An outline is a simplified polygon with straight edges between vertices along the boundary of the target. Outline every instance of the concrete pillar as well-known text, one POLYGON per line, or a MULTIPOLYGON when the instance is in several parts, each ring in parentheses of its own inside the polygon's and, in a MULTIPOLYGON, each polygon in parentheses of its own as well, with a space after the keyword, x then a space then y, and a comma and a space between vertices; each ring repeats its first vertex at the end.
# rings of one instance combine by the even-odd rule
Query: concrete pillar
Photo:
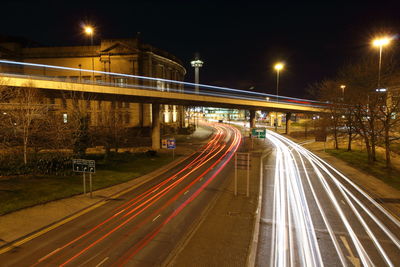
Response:
POLYGON ((178 115, 179 127, 182 128, 186 127, 185 118, 185 107, 183 106, 178 106, 178 115))
POLYGON ((278 114, 277 124, 279 128, 280 127, 282 126, 282 114, 278 114))
POLYGON ((274 126, 275 114, 272 113, 274 112, 269 112, 270 124, 271 128, 272 127, 274 126))
POLYGON ((250 128, 252 128, 256 127, 255 120, 255 110, 250 110, 250 128))
POLYGON ((152 148, 153 150, 157 150, 160 149, 160 105, 158 104, 152 104, 152 148))
POLYGON ((286 134, 290 134, 290 129, 291 131, 290 127, 291 123, 290 117, 291 119, 291 113, 289 112, 287 113, 286 114, 286 127, 285 132, 286 134))

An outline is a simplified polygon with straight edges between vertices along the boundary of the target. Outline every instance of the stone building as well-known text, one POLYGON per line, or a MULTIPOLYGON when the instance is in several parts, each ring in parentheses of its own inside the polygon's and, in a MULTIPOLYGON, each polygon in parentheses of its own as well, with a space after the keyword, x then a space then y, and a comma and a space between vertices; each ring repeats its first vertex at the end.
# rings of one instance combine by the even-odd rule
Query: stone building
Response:
MULTIPOLYGON (((117 86, 134 85, 150 87, 157 90, 183 90, 182 85, 171 84, 164 81, 155 81, 126 77, 116 76, 81 70, 90 70, 152 77, 183 81, 186 71, 179 59, 169 53, 142 42, 136 38, 118 39, 102 39, 99 44, 87 46, 68 46, 56 47, 29 45, 24 41, 2 37, 0 41, 0 59, 67 67, 77 69, 73 70, 25 67, 19 71, 25 74, 40 75, 73 82, 82 82, 111 83, 117 86)), ((88 113, 90 126, 99 126, 104 121, 104 117, 112 110, 117 111, 118 117, 126 127, 146 127, 151 126, 151 104, 126 102, 122 99, 114 97, 79 99, 77 103, 73 103, 74 99, 47 92, 47 97, 50 104, 54 104, 62 115, 64 121, 68 122, 68 110, 74 109, 74 105, 84 106, 88 113)), ((184 111, 183 107, 172 105, 162 105, 161 110, 163 123, 176 125, 176 127, 184 125, 184 111)))

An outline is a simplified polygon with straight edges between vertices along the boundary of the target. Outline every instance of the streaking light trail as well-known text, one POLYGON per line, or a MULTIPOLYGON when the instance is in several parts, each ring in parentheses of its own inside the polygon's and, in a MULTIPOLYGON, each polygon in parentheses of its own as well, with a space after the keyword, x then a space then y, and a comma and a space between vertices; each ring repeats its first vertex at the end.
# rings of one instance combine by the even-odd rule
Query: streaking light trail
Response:
MULTIPOLYGON (((224 87, 201 84, 197 84, 188 82, 143 76, 101 71, 66 67, 42 64, 23 62, 4 60, 0 60, 0 64, 4 64, 34 68, 45 68, 51 70, 58 70, 71 71, 79 73, 93 73, 108 76, 122 77, 124 78, 158 81, 180 85, 185 85, 191 87, 199 86, 201 88, 215 90, 214 92, 208 92, 208 95, 217 95, 221 92, 230 93, 236 98, 253 99, 265 101, 267 98, 276 97, 275 95, 237 89, 224 87)), ((277 97, 282 101, 301 105, 324 106, 327 104, 319 101, 297 98, 282 96, 277 97)), ((145 86, 135 83, 134 88, 151 89, 159 90, 160 88, 149 86, 145 86)), ((110 85, 112 84, 102 81, 96 81, 97 84, 110 85)), ((132 84, 124 84, 123 87, 132 87, 132 84)), ((181 91, 171 88, 167 90, 180 92, 181 91)), ((204 94, 205 92, 200 91, 200 94, 204 94)), ((38 75, 33 75, 34 76, 42 77, 38 75)), ((195 93, 193 92, 184 92, 187 93, 195 93)))
POLYGON ((115 207, 112 211, 96 224, 86 230, 79 235, 71 237, 70 241, 66 242, 53 251, 49 251, 47 255, 42 256, 31 266, 44 266, 48 265, 69 266, 92 264, 102 261, 107 255, 107 264, 113 264, 118 266, 129 265, 131 260, 143 249, 167 226, 200 195, 209 184, 218 177, 218 175, 230 160, 240 144, 241 140, 241 134, 236 128, 226 125, 208 124, 215 128, 214 136, 201 150, 201 152, 192 154, 191 159, 182 169, 150 187, 140 194, 136 195, 132 192, 133 196, 129 198, 122 204, 115 207), (109 242, 112 237, 115 241, 111 245, 109 242), (98 259, 98 255, 105 255, 98 259), (119 255, 113 257, 109 255, 119 255))
POLYGON ((268 130, 266 138, 275 148, 275 161, 273 177, 273 195, 267 200, 273 203, 266 203, 272 217, 262 219, 272 222, 269 235, 271 236, 269 266, 324 266, 326 262, 332 262, 332 256, 335 262, 343 266, 357 265, 370 266, 398 266, 400 262, 400 242, 399 238, 400 222, 347 177, 316 155, 285 137, 268 130), (317 238, 323 234, 327 239, 317 238))

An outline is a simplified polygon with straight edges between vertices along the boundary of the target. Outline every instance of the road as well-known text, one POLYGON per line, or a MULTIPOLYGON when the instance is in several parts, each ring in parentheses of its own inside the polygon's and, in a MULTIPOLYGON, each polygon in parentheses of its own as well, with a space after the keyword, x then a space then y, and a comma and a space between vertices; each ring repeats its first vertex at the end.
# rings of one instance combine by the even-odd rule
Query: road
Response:
POLYGON ((161 265, 177 247, 181 240, 206 207, 214 192, 209 189, 211 185, 216 186, 225 179, 224 168, 229 161, 240 144, 241 136, 237 129, 226 125, 214 125, 215 130, 213 136, 208 143, 204 145, 200 151, 194 154, 174 168, 134 190, 121 196, 117 199, 110 200, 104 205, 91 211, 12 250, 0 255, 1 266, 153 266, 161 265))
POLYGON ((265 162, 263 180, 263 199, 260 223, 259 240, 255 266, 400 266, 400 221, 390 214, 359 187, 333 167, 314 154, 288 139, 271 131, 267 131, 267 141, 275 148, 272 156, 265 162))

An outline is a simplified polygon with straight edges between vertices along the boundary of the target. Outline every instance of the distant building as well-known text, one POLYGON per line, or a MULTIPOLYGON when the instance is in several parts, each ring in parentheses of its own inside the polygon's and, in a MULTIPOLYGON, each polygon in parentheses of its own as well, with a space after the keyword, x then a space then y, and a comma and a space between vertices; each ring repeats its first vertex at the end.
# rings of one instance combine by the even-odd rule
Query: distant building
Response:
POLYGON ((208 119, 221 120, 229 121, 232 120, 236 121, 237 120, 246 120, 246 115, 245 110, 232 109, 222 108, 204 108, 204 117, 208 119))
MULTIPOLYGON (((0 38, 0 58, 3 59, 83 69, 153 77, 183 81, 186 71, 179 59, 168 53, 152 46, 141 42, 137 38, 117 39, 101 39, 99 45, 87 46, 70 46, 54 47, 33 45, 22 39, 8 38, 0 38)), ((123 102, 123 99, 95 99, 79 100, 81 105, 85 105, 88 110, 90 125, 95 126, 101 123, 103 114, 112 109, 117 110, 126 127, 146 127, 151 125, 151 104, 123 102)), ((26 68, 21 71, 25 74, 31 74, 55 77, 63 80, 75 82, 101 82, 101 81, 114 83, 121 86, 129 82, 141 85, 154 87, 162 91, 173 89, 183 90, 182 86, 167 83, 163 81, 147 81, 115 77, 93 73, 74 71, 40 69, 26 68)), ((173 123, 182 126, 184 122, 183 108, 175 105, 162 105, 162 123, 173 123)), ((48 92, 48 102, 58 107, 63 119, 68 118, 67 110, 73 106, 72 100, 54 96, 48 92)))

